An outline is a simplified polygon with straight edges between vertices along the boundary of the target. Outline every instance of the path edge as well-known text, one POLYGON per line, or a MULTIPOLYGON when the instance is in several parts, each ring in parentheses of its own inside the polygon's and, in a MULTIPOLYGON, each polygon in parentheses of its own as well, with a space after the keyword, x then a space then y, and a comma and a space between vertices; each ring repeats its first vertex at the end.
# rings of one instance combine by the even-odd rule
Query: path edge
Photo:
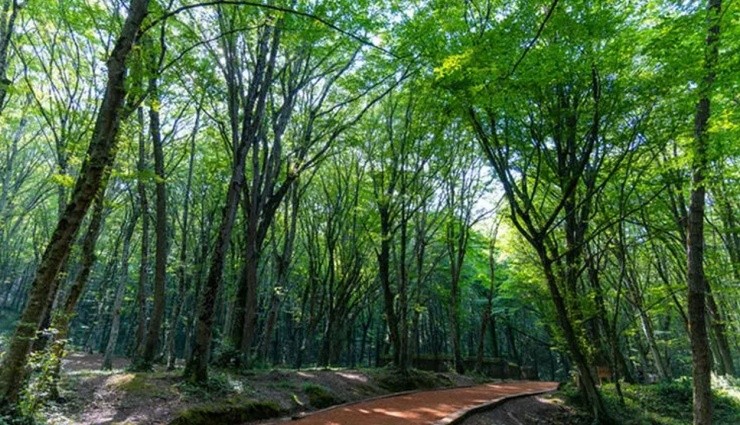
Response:
POLYGON ((431 425, 455 425, 459 424, 466 419, 475 414, 481 413, 495 408, 509 401, 520 398, 554 392, 558 390, 557 386, 555 389, 547 390, 537 390, 529 392, 506 396, 494 400, 489 402, 473 406, 469 408, 463 409, 456 412, 451 415, 432 423, 431 425))

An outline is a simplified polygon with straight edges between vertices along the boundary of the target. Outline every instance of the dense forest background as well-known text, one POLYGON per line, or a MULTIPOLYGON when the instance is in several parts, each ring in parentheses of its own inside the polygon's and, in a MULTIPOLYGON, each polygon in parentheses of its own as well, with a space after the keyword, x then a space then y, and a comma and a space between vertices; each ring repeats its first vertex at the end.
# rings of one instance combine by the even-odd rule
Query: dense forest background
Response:
POLYGON ((27 384, 30 353, 40 353, 53 388, 61 358, 71 349, 104 353, 103 368, 111 368, 113 356, 132 357, 137 370, 150 370, 155 362, 178 367, 193 381, 207 382, 209 367, 397 366, 401 371, 439 361, 461 372, 481 371, 490 359, 503 359, 535 378, 567 381, 574 372, 596 417, 608 417, 596 387, 596 364, 627 381, 665 380, 693 373, 695 421, 707 422, 709 373, 735 376, 740 360, 740 114, 740 11, 736 2, 606 1, 324 1, 320 2, 3 0, 0 27, 0 298, 1 399, 6 406, 17 402, 27 384))

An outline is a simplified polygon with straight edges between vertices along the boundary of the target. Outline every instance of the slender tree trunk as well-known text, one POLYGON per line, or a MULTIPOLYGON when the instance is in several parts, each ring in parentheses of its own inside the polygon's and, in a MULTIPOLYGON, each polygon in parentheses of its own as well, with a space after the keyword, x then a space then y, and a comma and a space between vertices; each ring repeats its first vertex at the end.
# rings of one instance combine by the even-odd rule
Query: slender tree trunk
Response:
POLYGON ((402 197, 400 222, 398 260, 398 303, 397 308, 399 328, 399 367, 403 370, 407 370, 410 366, 409 345, 408 298, 408 281, 409 283, 407 260, 406 261, 408 241, 408 208, 405 199, 406 188, 405 175, 401 175, 401 192, 400 197, 402 197))
POLYGON ((223 272, 240 198, 245 182, 245 169, 247 152, 257 134, 259 128, 262 124, 268 92, 269 83, 261 83, 271 81, 276 59, 278 35, 272 36, 274 29, 269 27, 264 29, 260 42, 258 59, 249 94, 249 103, 245 108, 240 137, 235 154, 235 161, 230 182, 228 187, 219 230, 215 244, 207 279, 204 286, 199 308, 192 355, 186 367, 185 376, 196 382, 206 382, 208 377, 207 369, 210 353, 210 347, 216 302, 223 277, 223 272), (272 46, 267 47, 271 37, 273 40, 272 46))
POLYGON ((735 368, 729 343, 726 330, 726 321, 721 313, 711 290, 711 286, 707 280, 706 285, 707 291, 706 295, 707 307, 710 319, 710 325, 717 344, 718 358, 722 367, 720 373, 733 376, 735 375, 735 368))
POLYGON ((121 118, 121 110, 126 96, 125 79, 127 69, 126 60, 134 42, 142 22, 147 13, 149 0, 131 0, 129 13, 107 63, 108 77, 104 96, 96 120, 91 141, 70 201, 64 213, 59 220, 48 245, 45 250, 31 288, 29 299, 5 354, 0 369, 0 404, 15 405, 25 380, 25 368, 30 347, 36 331, 48 307, 48 300, 53 299, 52 286, 62 264, 66 261, 71 245, 92 202, 100 187, 104 175, 115 159, 116 138, 121 118))
POLYGON ((160 125, 158 84, 157 77, 149 79, 149 93, 152 98, 149 110, 149 122, 154 154, 155 188, 156 199, 155 208, 156 213, 155 230, 155 261, 153 307, 145 341, 135 363, 135 368, 139 370, 151 370, 158 348, 165 309, 166 270, 168 243, 166 204, 165 167, 160 125))
POLYGON ((142 221, 140 262, 137 291, 136 300, 137 323, 135 335, 135 344, 133 347, 132 356, 136 357, 144 343, 146 335, 146 303, 149 272, 149 229, 150 225, 148 196, 144 179, 144 175, 147 169, 146 152, 146 132, 144 128, 144 115, 143 108, 137 108, 137 120, 140 126, 139 143, 139 157, 137 166, 137 170, 139 174, 137 181, 137 188, 142 221))
POLYGON ((195 122, 190 140, 190 153, 188 163, 188 173, 184 197, 181 236, 181 243, 178 268, 178 274, 179 282, 177 299, 175 300, 167 338, 168 344, 166 348, 167 360, 167 369, 172 371, 175 367, 176 357, 176 346, 175 341, 177 334, 178 325, 182 321, 180 316, 185 299, 188 283, 188 275, 187 256, 189 228, 189 210, 191 199, 191 193, 195 153, 195 143, 197 132, 199 128, 200 108, 196 112, 195 122))
POLYGON ((279 312, 281 298, 281 294, 285 292, 288 281, 288 275, 292 258, 297 225, 298 209, 300 201, 298 186, 294 186, 290 192, 290 203, 286 204, 285 213, 285 238, 283 242, 281 253, 276 253, 274 260, 276 264, 276 281, 270 301, 270 306, 261 347, 261 358, 267 359, 267 351, 271 344, 279 312))
POLYGON ((250 352, 255 335, 256 322, 257 318, 257 306, 258 302, 257 297, 258 280, 259 254, 259 250, 257 238, 257 218, 256 211, 252 211, 247 218, 248 222, 247 235, 247 244, 245 254, 245 280, 243 284, 246 289, 245 296, 246 294, 244 313, 241 319, 242 327, 241 343, 239 349, 245 359, 249 357, 250 352))
POLYGON ((401 367, 400 362, 400 342, 398 321, 394 304, 395 302, 395 295, 391 286, 390 276, 391 230, 390 213, 387 206, 381 205, 379 210, 381 229, 381 246, 378 255, 378 259, 379 277, 383 292, 384 310, 385 320, 388 328, 391 345, 393 352, 393 360, 396 367, 401 367))
POLYGON ((138 214, 134 214, 125 231, 120 269, 117 276, 118 280, 111 315, 111 324, 102 364, 102 370, 111 370, 113 366, 113 358, 118 338, 120 326, 121 309, 128 279, 128 270, 130 258, 130 246, 131 242, 138 218, 138 214))
POLYGON ((495 291, 495 275, 496 267, 495 248, 498 229, 500 222, 498 220, 491 236, 491 240, 489 246, 489 274, 490 282, 487 294, 486 305, 481 318, 481 328, 479 334, 476 361, 476 371, 481 372, 484 355, 485 338, 489 323, 492 328, 492 347, 493 357, 498 357, 498 351, 497 342, 495 338, 495 319, 492 313, 494 295, 495 291))
POLYGON ((711 376, 711 355, 707 330, 706 307, 707 282, 704 275, 703 260, 704 256, 705 176, 707 164, 708 136, 707 131, 710 114, 710 96, 716 73, 715 68, 718 61, 718 46, 720 30, 721 0, 709 0, 707 4, 707 18, 708 26, 704 62, 704 75, 699 89, 700 97, 696 107, 692 164, 692 185, 688 221, 687 253, 688 313, 693 369, 693 424, 698 425, 708 425, 712 423, 711 376))
POLYGON ((669 376, 659 349, 654 333, 652 323, 640 303, 636 306, 642 330, 648 344, 651 356, 653 359, 658 377, 662 380, 666 380, 669 376))

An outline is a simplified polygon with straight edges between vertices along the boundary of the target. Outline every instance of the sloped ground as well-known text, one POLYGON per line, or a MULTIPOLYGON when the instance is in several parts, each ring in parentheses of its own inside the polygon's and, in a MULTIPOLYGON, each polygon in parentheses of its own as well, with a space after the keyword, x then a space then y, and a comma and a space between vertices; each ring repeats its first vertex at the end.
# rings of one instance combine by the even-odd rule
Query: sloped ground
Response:
POLYGON ((590 425, 593 421, 588 415, 569 405, 557 394, 546 394, 519 398, 508 401, 489 411, 478 413, 462 421, 459 425, 520 425, 524 424, 537 425, 558 425, 562 424, 577 425, 590 425))

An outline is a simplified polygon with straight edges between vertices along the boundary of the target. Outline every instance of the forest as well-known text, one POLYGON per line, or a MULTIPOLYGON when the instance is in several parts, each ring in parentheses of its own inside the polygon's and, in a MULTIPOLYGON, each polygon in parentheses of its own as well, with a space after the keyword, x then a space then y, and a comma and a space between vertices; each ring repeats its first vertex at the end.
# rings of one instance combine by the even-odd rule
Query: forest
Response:
POLYGON ((132 379, 148 389, 157 378, 206 401, 234 379, 249 387, 264 374, 365 370, 413 380, 428 371, 488 379, 511 378, 565 383, 593 423, 624 423, 625 398, 633 391, 682 388, 684 421, 643 423, 740 423, 740 85, 740 8, 736 1, 602 0, 0 0, 0 424, 61 423, 167 423, 154 421, 52 422, 52 412, 97 377, 132 379), (84 372, 74 372, 75 355, 86 360, 84 372))

